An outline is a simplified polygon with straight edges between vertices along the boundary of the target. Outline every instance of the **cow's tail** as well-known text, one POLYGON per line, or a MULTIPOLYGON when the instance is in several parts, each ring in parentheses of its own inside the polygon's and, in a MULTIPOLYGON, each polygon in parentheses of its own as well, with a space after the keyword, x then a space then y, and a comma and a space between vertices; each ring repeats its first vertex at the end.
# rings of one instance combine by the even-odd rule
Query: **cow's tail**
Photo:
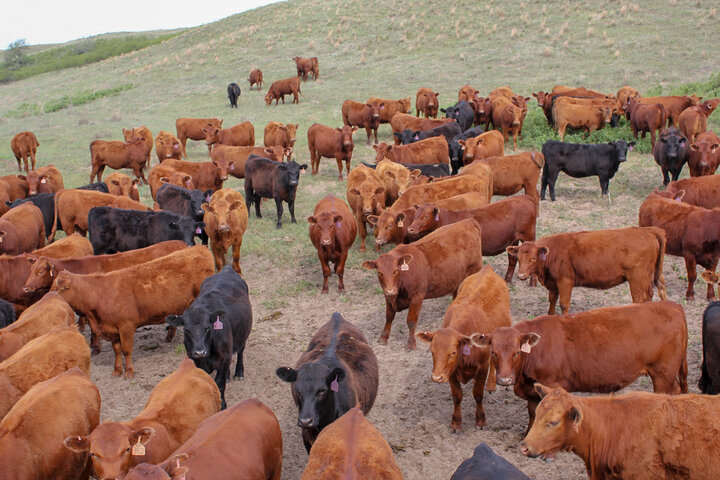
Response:
POLYGON ((663 266, 666 249, 666 243, 667 241, 665 232, 657 227, 653 227, 653 232, 655 235, 659 244, 658 253, 656 261, 653 282, 657 289, 659 298, 664 301, 667 300, 667 296, 664 276, 663 273, 663 266))
POLYGON ((531 151, 530 157, 533 162, 537 167, 541 169, 544 165, 545 164, 544 157, 533 149, 532 153, 531 151))
POLYGON ((664 106, 665 105, 663 105, 659 103, 655 105, 658 107, 661 116, 659 125, 661 129, 664 128, 667 122, 668 118, 668 113, 664 106))
POLYGON ((58 214, 58 205, 63 191, 58 191, 54 196, 54 218, 52 227, 50 235, 47 237, 48 243, 53 242, 56 234, 59 215, 58 214))
POLYGON ((688 386, 687 382, 688 368, 687 355, 683 355, 682 361, 680 367, 678 374, 678 380, 680 388, 680 393, 684 394, 688 392, 688 386))

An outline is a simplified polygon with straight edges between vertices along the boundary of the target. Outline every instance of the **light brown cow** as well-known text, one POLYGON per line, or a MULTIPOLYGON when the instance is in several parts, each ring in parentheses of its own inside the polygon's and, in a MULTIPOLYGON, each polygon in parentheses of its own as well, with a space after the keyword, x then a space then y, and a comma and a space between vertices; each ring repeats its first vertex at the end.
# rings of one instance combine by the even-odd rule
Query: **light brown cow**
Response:
MULTIPOLYGON (((284 124, 280 122, 271 121, 266 126, 264 130, 263 142, 265 147, 279 146, 285 149, 294 149, 294 145, 296 140, 296 135, 299 124, 284 124)), ((287 161, 291 160, 292 151, 287 156, 287 161)))
POLYGON ((497 97, 491 101, 492 121, 494 126, 502 131, 504 142, 508 141, 510 135, 513 139, 513 148, 517 149, 517 138, 522 128, 522 123, 527 112, 527 108, 520 107, 514 104, 511 99, 503 97, 497 97))
POLYGON ((266 147, 238 147, 222 145, 215 146, 210 154, 212 162, 217 168, 221 179, 226 180, 229 174, 236 178, 245 178, 245 165, 250 155, 252 154, 267 158, 278 162, 282 162, 284 158, 290 159, 293 149, 292 147, 285 148, 280 146, 266 147))
MULTIPOLYGON (((349 205, 353 212, 358 229, 358 233, 361 239, 360 250, 362 252, 366 251, 365 240, 367 233, 366 224, 370 215, 379 215, 383 209, 385 204, 386 190, 376 171, 362 164, 354 168, 348 175, 346 195, 349 205)), ((379 252, 379 247, 376 243, 375 249, 379 252)))
POLYGON ((226 255, 232 246, 233 252, 232 267, 238 274, 242 273, 239 263, 240 251, 244 234, 247 228, 248 218, 248 213, 243 196, 233 189, 224 188, 213 193, 209 203, 203 204, 205 229, 210 241, 210 245, 214 258, 216 272, 220 271, 226 263, 226 255))
POLYGON ((260 91, 262 86, 263 80, 263 74, 261 70, 257 69, 252 69, 249 73, 248 80, 250 84, 250 89, 252 91, 253 85, 257 85, 257 90, 260 91))
MULTIPOLYGON (((224 119, 210 118, 178 118, 176 121, 176 127, 177 137, 181 144, 183 157, 187 158, 186 145, 187 139, 199 141, 205 141, 205 136, 203 132, 203 128, 207 129, 212 128, 221 128, 224 119)), ((211 149, 208 145, 208 152, 211 149)))
POLYGON ((192 176, 186 173, 177 170, 167 165, 160 164, 152 167, 148 176, 148 181, 152 198, 155 200, 157 192, 163 184, 168 183, 192 190, 196 187, 193 182, 192 176))
POLYGON ((635 89, 629 86, 623 86, 617 91, 616 97, 618 104, 618 109, 620 114, 624 114, 626 113, 625 109, 627 102, 630 98, 637 98, 641 97, 640 93, 635 89))
POLYGON ((411 241, 407 234, 407 229, 414 219, 415 208, 411 207, 398 211, 387 209, 381 212, 380 215, 368 215, 368 222, 374 226, 375 246, 380 247, 389 244, 394 244, 399 245, 405 243, 410 243, 411 241))
POLYGON ((122 129, 123 135, 126 142, 131 142, 134 137, 138 137, 143 138, 147 147, 147 157, 146 168, 150 167, 151 154, 153 146, 153 136, 151 132, 145 125, 139 127, 135 127, 131 129, 122 129))
POLYGON ((386 189, 386 206, 392 205, 405 190, 411 186, 411 182, 421 174, 421 171, 417 169, 411 171, 403 165, 388 159, 382 159, 377 163, 376 172, 386 189))
POLYGON ((10 201, 27 198, 29 189, 26 175, 18 175, 11 175, 0 177, 0 180, 8 184, 9 188, 8 194, 9 194, 10 201))
POLYGON ((39 143, 33 132, 25 131, 15 135, 11 141, 11 148, 18 164, 18 171, 22 171, 21 163, 21 159, 24 165, 24 169, 27 173, 29 170, 28 159, 31 160, 32 171, 35 169, 36 160, 35 156, 39 143))
POLYGON ((704 133, 707 129, 707 119, 718 106, 720 103, 720 99, 715 99, 703 101, 700 105, 686 108, 678 117, 679 128, 683 133, 691 142, 695 142, 696 135, 704 133))
POLYGON ((421 87, 423 88, 418 89, 416 96, 416 116, 420 117, 421 112, 425 118, 437 118, 438 111, 439 107, 438 100, 439 93, 434 92, 431 88, 421 87))
POLYGON ((140 201, 138 185, 141 181, 138 179, 132 179, 126 175, 115 171, 106 178, 105 182, 108 187, 108 192, 113 195, 127 197, 138 202, 140 201))
POLYGON ((368 99, 366 103, 380 106, 380 104, 384 104, 384 106, 380 107, 380 124, 389 124, 393 116, 397 113, 410 114, 411 112, 411 97, 395 100, 376 97, 372 97, 368 99))
POLYGON ((299 103, 299 95, 302 94, 300 86, 301 81, 300 77, 292 77, 285 79, 274 81, 269 88, 264 99, 267 107, 275 100, 277 106, 281 99, 284 105, 284 96, 292 94, 294 96, 292 103, 299 103))
POLYGON ((179 139, 169 132, 161 130, 155 139, 155 149, 158 160, 160 162, 167 158, 173 158, 178 160, 182 160, 182 145, 179 140, 179 139))
POLYGON ((134 136, 130 142, 109 141, 97 140, 90 143, 91 165, 90 184, 97 176, 97 181, 101 183, 103 171, 107 167, 118 169, 131 168, 135 176, 142 179, 147 185, 147 180, 145 179, 144 170, 149 163, 148 157, 149 153, 145 137, 140 137, 134 136))
POLYGON ((493 130, 465 140, 459 140, 463 154, 463 164, 466 165, 476 160, 496 156, 500 156, 504 155, 504 136, 498 131, 493 130))
POLYGON ((458 93, 458 102, 465 100, 466 101, 471 102, 476 101, 479 94, 478 90, 468 85, 463 85, 460 89, 458 93))
POLYGON ((64 188, 63 176, 53 163, 44 167, 40 167, 35 170, 28 172, 26 176, 18 175, 19 180, 26 179, 28 188, 27 195, 32 196, 42 193, 56 193, 64 188))
POLYGON ((444 136, 436 136, 405 145, 389 145, 384 142, 373 146, 376 153, 375 163, 377 163, 385 158, 398 163, 405 164, 423 164, 428 165, 440 163, 450 164, 448 143, 444 136))
POLYGON ((166 159, 160 164, 172 168, 180 172, 186 173, 192 177, 192 182, 195 189, 199 189, 204 191, 210 189, 214 191, 221 189, 227 177, 223 178, 222 173, 218 167, 214 162, 195 162, 171 159, 166 159))
POLYGON ((395 212, 412 207, 416 204, 422 204, 428 202, 434 202, 462 194, 474 192, 483 194, 489 201, 492 197, 493 187, 493 172, 487 164, 476 166, 469 172, 438 181, 423 185, 412 186, 391 206, 391 210, 395 212))
POLYGON ((586 130, 589 136, 592 132, 603 128, 606 123, 610 123, 612 119, 613 108, 608 106, 593 106, 579 105, 564 101, 564 97, 559 97, 554 103, 552 110, 552 116, 560 138, 563 142, 566 129, 569 127, 586 130))
MULTIPOLYGON (((454 118, 433 119, 423 118, 419 118, 415 116, 398 112, 390 119, 391 128, 393 133, 399 133, 407 129, 414 131, 422 131, 429 130, 448 123, 457 122, 454 118)), ((397 135, 393 135, 396 146, 400 144, 400 140, 397 135)))
POLYGON ((45 246, 46 240, 46 236, 43 215, 40 209, 31 202, 27 202, 11 209, 0 217, 0 254, 16 255, 34 250, 45 246))
MULTIPOLYGON (((489 157, 477 161, 486 163, 491 169, 493 174, 493 195, 511 196, 521 190, 535 200, 537 206, 539 203, 539 193, 537 189, 537 185, 541 170, 545 162, 543 153, 532 151, 514 155, 489 157)), ((469 172, 473 167, 467 165, 462 172, 469 172)))
POLYGON ((246 146, 254 146, 255 142, 255 135, 253 123, 245 121, 229 128, 223 129, 218 127, 210 128, 204 127, 202 130, 205 135, 206 144, 209 148, 215 145, 246 146))

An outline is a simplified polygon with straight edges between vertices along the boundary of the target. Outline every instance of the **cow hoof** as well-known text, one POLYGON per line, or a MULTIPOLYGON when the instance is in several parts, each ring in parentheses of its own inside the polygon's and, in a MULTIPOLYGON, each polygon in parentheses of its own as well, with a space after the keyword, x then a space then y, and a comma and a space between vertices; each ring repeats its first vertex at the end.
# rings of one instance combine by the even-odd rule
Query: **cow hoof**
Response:
POLYGON ((324 288, 321 290, 321 294, 328 294, 329 292, 329 288, 324 288))
POLYGON ((685 300, 688 302, 694 302, 694 298, 695 299, 694 295, 686 295, 685 300))
POLYGON ((276 227, 276 229, 281 229, 282 225, 281 224, 277 224, 276 227))
POLYGON ((122 374, 122 370, 115 370, 112 372, 112 376, 115 377, 120 377, 122 374))
POLYGON ((133 379, 134 377, 134 371, 130 370, 125 372, 124 379, 133 379))
POLYGON ((388 339, 383 337, 379 337, 377 342, 380 344, 385 345, 387 345, 388 341, 388 339))
POLYGON ((91 356, 95 356, 99 354, 100 352, 100 348, 98 347, 92 347, 91 350, 91 356))
POLYGON ((476 431, 477 430, 482 430, 482 428, 486 425, 486 421, 484 419, 482 420, 477 420, 475 424, 476 431))
POLYGON ((461 426, 459 425, 450 425, 451 433, 453 434, 457 434, 461 433, 461 426))
POLYGON ((415 350, 417 348, 415 343, 410 344, 409 342, 406 347, 408 351, 409 350, 415 350))

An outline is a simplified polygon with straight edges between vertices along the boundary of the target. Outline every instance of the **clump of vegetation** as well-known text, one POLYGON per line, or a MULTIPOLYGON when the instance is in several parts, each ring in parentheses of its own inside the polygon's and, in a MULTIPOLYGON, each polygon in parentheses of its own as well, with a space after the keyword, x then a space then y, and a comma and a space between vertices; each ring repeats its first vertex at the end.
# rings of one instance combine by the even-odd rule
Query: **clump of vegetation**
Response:
POLYGON ((128 83, 113 87, 96 91, 86 90, 74 95, 65 95, 62 97, 48 101, 43 105, 40 103, 24 103, 20 105, 15 109, 7 113, 6 117, 13 118, 29 116, 55 112, 73 106, 77 106, 89 103, 103 97, 118 95, 120 93, 133 87, 133 83, 128 83))

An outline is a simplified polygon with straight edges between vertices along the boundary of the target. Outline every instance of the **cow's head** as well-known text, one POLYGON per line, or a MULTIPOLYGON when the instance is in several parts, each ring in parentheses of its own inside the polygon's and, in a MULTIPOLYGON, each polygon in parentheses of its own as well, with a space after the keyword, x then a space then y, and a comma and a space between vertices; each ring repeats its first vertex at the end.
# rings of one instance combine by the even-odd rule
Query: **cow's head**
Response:
POLYGON ((465 356, 470 356, 473 345, 469 337, 460 333, 453 329, 449 328, 442 328, 434 332, 425 331, 416 334, 417 338, 430 344, 430 349, 433 360, 433 369, 431 377, 434 382, 442 383, 447 382, 450 376, 456 371, 459 359, 465 356))
POLYGON ((28 196, 34 196, 40 193, 51 193, 51 190, 48 184, 48 176, 44 174, 40 175, 34 170, 30 170, 25 177, 28 185, 28 196))
POLYGON ((612 120, 613 108, 609 106, 604 106, 602 107, 597 107, 598 111, 600 112, 603 119, 603 122, 607 124, 611 124, 612 120))
POLYGON ((334 404, 334 394, 345 388, 346 371, 341 367, 337 366, 333 367, 328 362, 320 361, 306 363, 296 370, 290 367, 281 367, 276 370, 276 375, 282 380, 291 384, 296 397, 299 411, 297 423, 299 427, 314 429, 333 420, 335 412, 334 404))
POLYGON ((476 152, 478 148, 485 144, 485 138, 479 137, 474 137, 466 140, 460 140, 458 141, 460 148, 463 153, 463 164, 467 165, 472 162, 475 158, 476 152))
POLYGON ((113 173, 105 180, 108 187, 108 192, 113 195, 123 196, 139 201, 139 195, 138 186, 140 183, 140 179, 131 179, 126 175, 117 173, 113 173))
POLYGON ((392 152, 394 145, 389 145, 383 141, 378 144, 372 146, 376 153, 375 163, 378 163, 385 158, 391 159, 389 154, 392 152))
POLYGON ((512 103, 516 106, 522 110, 522 109, 527 110, 527 102, 532 98, 530 97, 524 97, 521 95, 514 95, 511 99, 512 103))
POLYGON ((635 144, 634 140, 629 143, 623 140, 619 140, 614 142, 609 142, 609 145, 615 148, 617 156, 617 164, 621 163, 627 160, 627 154, 628 150, 632 150, 635 144))
POLYGON ((370 109, 370 115, 373 123, 379 123, 380 119, 380 112, 385 106, 385 102, 378 103, 366 103, 365 106, 370 109))
POLYGON ((296 139, 296 135, 299 124, 286 124, 285 127, 286 134, 286 138, 288 142, 291 147, 294 146, 296 139))
POLYGON ((168 240, 181 240, 190 246, 194 245, 194 239, 198 229, 202 230, 205 226, 203 222, 198 222, 190 217, 177 215, 178 216, 167 224, 167 230, 168 240))
POLYGON ((717 98, 709 100, 703 101, 700 107, 702 111, 706 117, 712 114, 713 111, 717 108, 720 103, 720 99, 717 98))
POLYGON ((545 246, 539 246, 536 242, 531 241, 522 243, 518 246, 508 246, 506 250, 508 254, 518 259, 518 279, 523 280, 527 279, 533 274, 542 276, 549 252, 549 248, 545 246))
POLYGON ((193 189, 194 190, 189 190, 190 216, 197 221, 202 221, 205 215, 205 211, 202 204, 209 203, 214 192, 210 189, 204 191, 193 189))
POLYGON ((77 453, 83 453, 88 452, 92 467, 94 477, 101 480, 108 479, 121 479, 128 471, 131 463, 133 446, 139 444, 144 446, 148 444, 155 435, 155 430, 149 426, 134 430, 120 423, 107 421, 101 424, 88 436, 68 436, 64 441, 65 446, 70 450, 77 453))
POLYGON ((266 106, 269 106, 271 103, 273 99, 273 97, 269 91, 265 96, 264 99, 266 106))
MULTIPOLYGON (((142 137, 142 133, 140 128, 136 128, 128 129, 123 128, 122 130, 125 142, 130 143, 132 143, 133 138, 138 138, 142 137)), ((143 143, 145 141, 144 136, 142 139, 143 143)))
POLYGON ((532 96, 536 98, 538 105, 538 106, 542 107, 544 106, 547 93, 543 91, 538 91, 537 93, 533 93, 532 96))
POLYGON ((367 216, 368 222, 374 226, 375 245, 382 246, 391 243, 400 243, 404 236, 405 230, 408 226, 405 213, 396 213, 385 210, 378 215, 371 215, 367 216))
POLYGON ((335 131, 341 135, 343 147, 347 150, 354 148, 353 137, 353 133, 359 128, 355 126, 352 127, 348 125, 344 125, 343 127, 336 127, 335 131))
POLYGON ((527 113, 527 108, 519 107, 511 103, 509 106, 512 114, 512 126, 515 127, 520 126, 523 120, 526 113, 527 113))
POLYGON ((665 129, 661 130, 659 137, 661 144, 662 152, 663 156, 669 159, 676 159, 685 157, 687 153, 687 139, 684 134, 674 127, 670 127, 665 129))
MULTIPOLYGON (((690 145, 690 149, 692 157, 695 157, 697 165, 702 168, 709 168, 714 169, 717 165, 717 156, 718 148, 720 148, 720 144, 716 143, 712 144, 704 139, 690 145)), ((715 172, 708 170, 707 173, 709 175, 715 172)))
POLYGON ((377 181, 370 181, 366 179, 356 187, 350 189, 349 193, 360 197, 362 205, 362 211, 365 216, 372 215, 379 215, 385 205, 386 195, 386 188, 378 183, 377 181))
POLYGON ((162 468, 157 465, 153 465, 145 463, 137 465, 130 470, 123 480, 184 480, 189 468, 180 465, 189 457, 184 453, 180 453, 168 458, 166 463, 166 467, 162 468))
POLYGON ((291 187, 296 187, 299 182, 299 178, 301 171, 305 171, 307 169, 307 165, 305 164, 300 165, 293 160, 276 166, 281 171, 285 181, 284 183, 291 187))
POLYGON ((700 97, 694 94, 685 97, 689 100, 691 106, 696 106, 700 104, 700 103, 703 99, 703 97, 700 97))
POLYGON ((399 140, 401 144, 406 145, 414 142, 420 140, 420 131, 413 131, 406 129, 400 132, 393 132, 393 136, 399 140))
POLYGON ((244 202, 240 201, 234 201, 230 202, 223 198, 213 199, 211 203, 204 203, 200 206, 204 212, 204 222, 208 231, 217 231, 222 235, 231 233, 233 225, 237 225, 239 221, 238 215, 242 215, 246 208, 244 202))
POLYGON ((397 297, 399 293, 401 281, 403 275, 413 275, 414 266, 412 254, 405 254, 393 251, 382 255, 375 261, 366 261, 361 265, 368 270, 377 270, 378 279, 388 303, 395 309, 397 297))
POLYGON ((56 260, 42 256, 38 257, 31 255, 26 258, 30 266, 30 272, 27 280, 23 288, 24 293, 33 293, 39 290, 50 289, 54 280, 58 275, 58 269, 56 265, 56 260))
POLYGON ((234 172, 236 168, 234 160, 229 159, 223 155, 218 157, 212 158, 212 163, 217 167, 219 179, 225 182, 228 178, 229 173, 234 172))
POLYGON ((401 113, 410 114, 411 112, 411 99, 409 96, 408 98, 400 99, 398 102, 398 112, 401 113))
POLYGON ((422 205, 413 205, 416 210, 414 219, 407 229, 408 234, 409 234, 416 238, 424 236, 438 228, 439 220, 439 208, 431 203, 426 203, 422 205))
POLYGON ((501 327, 490 333, 475 333, 470 337, 473 344, 478 347, 490 349, 491 360, 496 368, 496 384, 503 386, 513 386, 521 375, 528 356, 533 348, 540 340, 540 336, 534 332, 523 333, 512 327, 501 327))
POLYGON ((194 189, 194 184, 190 175, 180 172, 175 172, 170 175, 158 178, 161 184, 167 183, 189 189, 191 190, 194 189))
POLYGON ((219 135, 220 129, 216 127, 215 128, 211 128, 203 127, 202 131, 205 137, 206 145, 213 145, 219 142, 219 135))
POLYGON ((539 383, 534 383, 535 391, 542 399, 536 408, 534 422, 520 446, 522 453, 528 457, 535 458, 541 455, 547 456, 556 452, 566 450, 571 446, 576 444, 578 434, 583 422, 582 406, 575 397, 561 388, 552 389, 544 386, 539 383))
POLYGON ((318 239, 321 246, 327 248, 333 252, 336 247, 336 231, 343 228, 344 218, 340 215, 329 212, 323 212, 318 215, 308 217, 308 221, 310 225, 310 237, 318 239))
POLYGON ((191 305, 182 315, 170 315, 166 317, 166 323, 172 326, 179 327, 183 327, 184 333, 184 344, 188 357, 194 360, 199 360, 207 358, 211 352, 214 339, 220 339, 225 338, 230 334, 229 319, 226 312, 221 309, 210 311, 201 307, 196 307, 191 305))

